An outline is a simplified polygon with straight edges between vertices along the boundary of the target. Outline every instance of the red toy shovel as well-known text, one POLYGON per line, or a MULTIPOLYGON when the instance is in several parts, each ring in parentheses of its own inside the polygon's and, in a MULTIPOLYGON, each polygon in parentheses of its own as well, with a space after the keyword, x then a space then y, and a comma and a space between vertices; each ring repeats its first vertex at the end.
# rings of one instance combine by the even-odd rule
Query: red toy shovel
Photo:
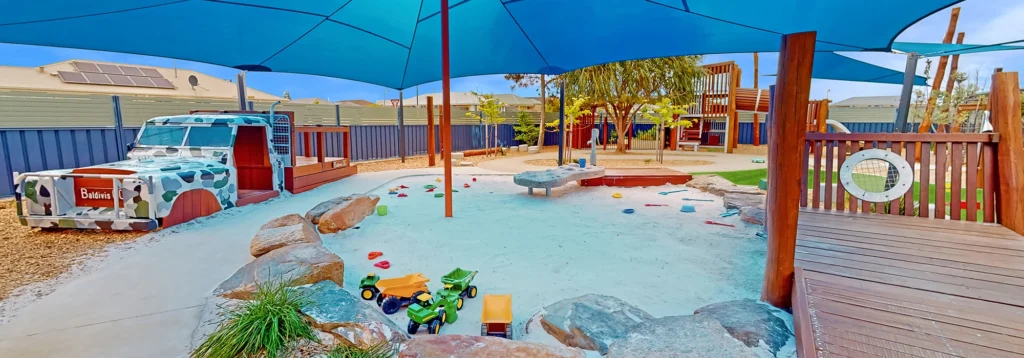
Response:
POLYGON ((383 255, 383 253, 379 251, 373 251, 368 254, 368 260, 372 260, 377 258, 383 255))
POLYGON ((706 220, 708 221, 705 221, 705 224, 715 225, 722 226, 731 227, 735 227, 735 225, 723 223, 715 222, 710 220, 706 220))
POLYGON ((382 269, 386 269, 390 268, 390 264, 389 261, 385 260, 382 260, 382 261, 375 263, 374 266, 382 269))

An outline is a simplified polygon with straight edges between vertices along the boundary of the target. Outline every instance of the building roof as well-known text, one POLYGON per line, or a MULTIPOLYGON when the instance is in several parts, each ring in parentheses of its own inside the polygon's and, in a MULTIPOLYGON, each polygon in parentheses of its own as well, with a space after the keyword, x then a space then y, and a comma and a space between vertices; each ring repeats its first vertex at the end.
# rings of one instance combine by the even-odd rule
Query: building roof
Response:
MULTIPOLYGON (((507 105, 539 105, 540 101, 522 97, 514 94, 494 94, 495 98, 507 105)), ((479 97, 471 92, 451 92, 451 105, 479 105, 479 97)), ((435 105, 441 102, 442 93, 431 93, 427 94, 422 94, 416 97, 404 98, 404 106, 415 106, 418 98, 421 105, 426 105, 426 96, 433 96, 435 105)))
POLYGON ((894 108, 899 106, 900 96, 864 96, 860 97, 852 97, 830 105, 833 107, 892 107, 894 108))
MULTIPOLYGON (((155 69, 176 88, 162 88, 66 83, 57 75, 58 71, 79 72, 72 62, 76 61, 115 65, 132 66, 137 65, 83 60, 68 60, 36 67, 0 66, 0 89, 54 92, 89 93, 94 94, 125 95, 222 99, 237 99, 237 87, 233 82, 192 70, 167 68, 151 66, 138 66, 138 67, 155 69), (198 78, 198 86, 192 87, 187 80, 191 76, 198 78)), ((247 97, 251 100, 283 100, 283 98, 247 87, 247 97)))
POLYGON ((343 100, 336 102, 338 105, 350 107, 355 107, 372 106, 376 105, 374 103, 367 100, 357 99, 351 100, 343 100))
POLYGON ((324 104, 326 105, 335 104, 327 100, 315 97, 309 98, 302 98, 290 100, 290 103, 299 104, 324 104))

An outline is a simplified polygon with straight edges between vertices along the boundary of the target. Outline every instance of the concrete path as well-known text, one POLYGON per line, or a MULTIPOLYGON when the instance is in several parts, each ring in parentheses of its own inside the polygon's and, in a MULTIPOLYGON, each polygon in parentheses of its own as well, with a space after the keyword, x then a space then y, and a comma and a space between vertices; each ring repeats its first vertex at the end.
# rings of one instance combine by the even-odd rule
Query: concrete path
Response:
MULTIPOLYGON (((184 357, 188 355, 191 335, 199 323, 202 310, 213 289, 252 258, 249 254, 249 244, 258 227, 270 219, 293 212, 303 214, 317 203, 332 197, 368 191, 398 177, 417 174, 441 174, 440 168, 360 174, 305 193, 278 198, 267 202, 226 211, 155 234, 151 240, 143 238, 135 243, 136 248, 120 257, 107 260, 90 272, 74 279, 20 310, 12 320, 0 327, 0 357, 184 357)), ((476 168, 455 168, 455 174, 485 174, 494 172, 476 168)))

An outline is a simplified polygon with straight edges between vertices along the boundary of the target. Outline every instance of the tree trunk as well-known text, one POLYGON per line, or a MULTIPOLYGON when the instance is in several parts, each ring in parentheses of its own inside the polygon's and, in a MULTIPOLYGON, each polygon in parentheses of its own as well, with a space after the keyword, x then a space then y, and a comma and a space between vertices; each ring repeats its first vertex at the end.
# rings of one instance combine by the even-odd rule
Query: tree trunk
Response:
POLYGON ((616 118, 616 129, 618 133, 616 147, 616 153, 626 153, 626 148, 627 138, 629 134, 630 116, 627 110, 620 118, 616 118))
POLYGON ((538 146, 538 150, 542 148, 544 143, 544 136, 545 118, 547 98, 546 93, 546 79, 545 75, 540 75, 540 82, 541 108, 539 130, 539 136, 537 146, 538 146))

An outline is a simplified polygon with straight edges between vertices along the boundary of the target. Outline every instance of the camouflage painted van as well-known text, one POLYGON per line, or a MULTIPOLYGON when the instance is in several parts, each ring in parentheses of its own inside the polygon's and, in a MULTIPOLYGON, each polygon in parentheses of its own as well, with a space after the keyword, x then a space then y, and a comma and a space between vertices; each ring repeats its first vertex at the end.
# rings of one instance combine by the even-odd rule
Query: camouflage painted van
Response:
POLYGON ((201 213, 207 214, 239 205, 239 193, 263 193, 263 198, 277 196, 284 188, 284 166, 289 157, 276 153, 273 143, 273 127, 265 115, 195 114, 152 118, 145 123, 127 156, 128 160, 74 169, 53 170, 22 174, 16 179, 17 189, 18 215, 22 224, 30 227, 129 230, 151 230, 189 220, 201 213), (194 196, 203 200, 177 199, 194 196))

